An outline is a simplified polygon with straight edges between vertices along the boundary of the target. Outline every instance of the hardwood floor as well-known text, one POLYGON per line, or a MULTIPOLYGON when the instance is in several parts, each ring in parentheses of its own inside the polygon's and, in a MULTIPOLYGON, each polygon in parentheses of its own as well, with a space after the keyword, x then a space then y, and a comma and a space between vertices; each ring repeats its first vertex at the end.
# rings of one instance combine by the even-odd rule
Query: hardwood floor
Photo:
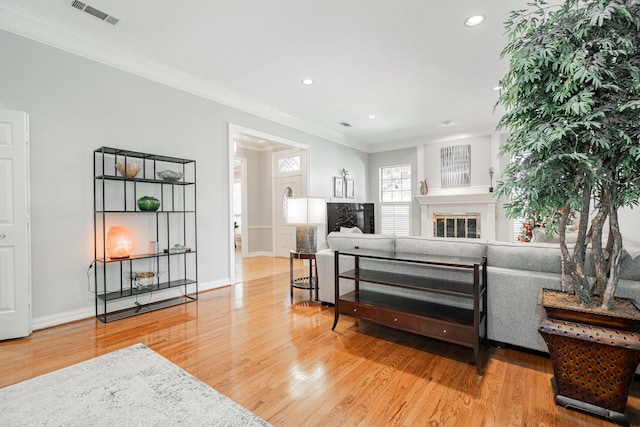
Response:
MULTIPOLYGON (((573 426, 609 426, 610 422, 554 405, 550 383, 552 372, 548 358, 511 349, 493 348, 485 353, 485 375, 478 376, 470 349, 372 325, 342 315, 335 331, 331 331, 334 309, 306 300, 306 291, 296 289, 295 304, 289 303, 288 260, 280 259, 287 265, 287 271, 200 294, 199 301, 107 324, 89 319, 34 332, 29 338, 0 342, 0 388, 140 342, 144 344, 274 425, 293 426, 573 426)), ((633 384, 629 406, 632 425, 640 425, 640 383, 633 384)), ((282 269, 277 261, 273 269, 282 269)))

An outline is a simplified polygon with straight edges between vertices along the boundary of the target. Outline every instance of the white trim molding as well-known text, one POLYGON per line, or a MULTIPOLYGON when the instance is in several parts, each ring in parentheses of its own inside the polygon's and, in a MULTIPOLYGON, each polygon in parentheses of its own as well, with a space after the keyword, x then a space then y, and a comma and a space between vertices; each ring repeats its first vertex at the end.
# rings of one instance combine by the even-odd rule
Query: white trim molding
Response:
MULTIPOLYGON (((75 321, 91 318, 95 316, 95 308, 93 305, 90 307, 68 311, 52 315, 36 317, 33 320, 33 330, 39 330, 75 321)), ((206 291, 224 287, 230 285, 229 277, 212 282, 202 283, 198 283, 198 292, 201 293, 206 291)), ((95 322, 100 322, 97 318, 95 322)), ((179 291, 176 296, 180 295, 179 291)))

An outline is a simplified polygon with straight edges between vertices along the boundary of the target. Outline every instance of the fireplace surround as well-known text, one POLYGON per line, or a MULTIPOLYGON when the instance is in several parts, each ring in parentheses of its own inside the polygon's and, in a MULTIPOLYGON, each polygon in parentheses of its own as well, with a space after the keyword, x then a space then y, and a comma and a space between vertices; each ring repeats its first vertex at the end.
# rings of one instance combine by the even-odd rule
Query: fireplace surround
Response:
MULTIPOLYGON (((421 236, 426 237, 438 237, 437 232, 437 223, 434 222, 438 215, 450 218, 459 217, 461 218, 473 215, 479 217, 478 237, 489 240, 495 240, 496 236, 496 200, 491 193, 487 193, 483 191, 482 193, 448 193, 442 192, 416 197, 420 207, 420 214, 421 236)), ((471 237, 470 236, 451 236, 449 237, 471 237)))

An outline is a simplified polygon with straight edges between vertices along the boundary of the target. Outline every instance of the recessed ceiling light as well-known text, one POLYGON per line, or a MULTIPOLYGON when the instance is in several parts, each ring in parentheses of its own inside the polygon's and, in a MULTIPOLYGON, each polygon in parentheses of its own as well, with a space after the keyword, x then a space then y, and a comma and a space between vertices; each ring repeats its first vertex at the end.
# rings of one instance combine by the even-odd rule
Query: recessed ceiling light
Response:
POLYGON ((466 19, 464 23, 465 26, 470 27, 476 26, 482 23, 485 19, 485 15, 479 14, 478 15, 474 15, 466 19))
POLYGON ((304 79, 300 82, 304 85, 310 85, 314 84, 314 81, 312 79, 308 78, 304 79))
POLYGON ((376 116, 372 114, 372 115, 367 116, 369 120, 370 119, 373 120, 374 118, 375 120, 376 116))

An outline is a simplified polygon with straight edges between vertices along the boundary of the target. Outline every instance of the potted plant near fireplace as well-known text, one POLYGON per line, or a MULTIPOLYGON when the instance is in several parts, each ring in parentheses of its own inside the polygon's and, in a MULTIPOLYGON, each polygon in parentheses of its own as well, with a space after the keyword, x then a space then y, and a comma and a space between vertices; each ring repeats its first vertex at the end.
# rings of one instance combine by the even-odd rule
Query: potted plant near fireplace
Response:
POLYGON ((543 219, 547 234, 558 234, 568 287, 555 305, 568 308, 569 318, 559 321, 549 318, 559 311, 550 309, 540 328, 554 363, 554 389, 558 405, 573 406, 625 423, 627 394, 640 358, 640 321, 631 302, 615 297, 623 254, 618 212, 621 207, 637 205, 640 198, 640 18, 640 0, 565 0, 562 4, 548 5, 544 0, 534 0, 526 9, 513 11, 505 26, 509 40, 501 55, 509 60, 510 69, 502 80, 499 101, 506 111, 498 126, 510 132, 500 152, 511 159, 496 187, 495 195, 509 200, 504 209, 511 218, 529 217, 533 213, 543 219), (566 236, 567 226, 574 214, 577 233, 576 243, 568 246, 566 236), (626 377, 612 385, 611 364, 626 377), (600 312, 611 324, 595 317, 594 312, 600 312), (619 362, 620 353, 627 353, 628 361, 619 362), (606 362, 604 367, 595 367, 596 359, 606 362), (578 367, 587 367, 586 373, 578 373, 578 367), (623 311, 623 307, 632 309, 630 315, 623 311), (602 339, 603 333, 613 338, 602 339), (586 269, 593 264, 593 273, 586 269))

